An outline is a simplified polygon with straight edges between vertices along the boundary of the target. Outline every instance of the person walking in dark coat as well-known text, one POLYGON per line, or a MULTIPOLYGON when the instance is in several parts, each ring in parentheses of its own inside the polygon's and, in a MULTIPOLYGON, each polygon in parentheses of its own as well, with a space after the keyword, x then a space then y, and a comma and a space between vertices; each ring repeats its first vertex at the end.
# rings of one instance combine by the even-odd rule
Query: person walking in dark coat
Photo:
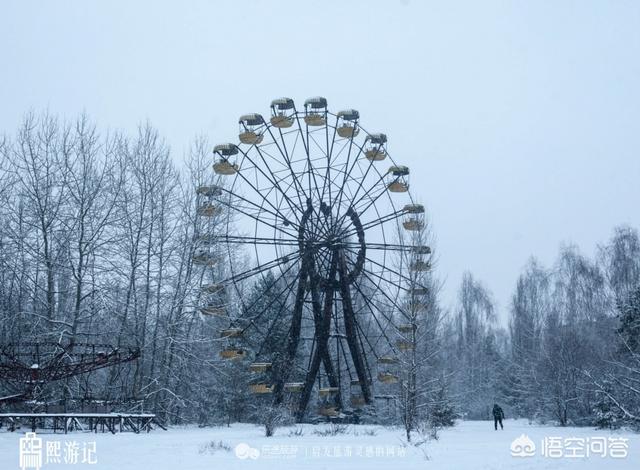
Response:
POLYGON ((504 429, 503 426, 504 413, 502 409, 498 404, 494 404, 492 412, 493 413, 495 430, 497 431, 499 422, 501 429, 504 429))

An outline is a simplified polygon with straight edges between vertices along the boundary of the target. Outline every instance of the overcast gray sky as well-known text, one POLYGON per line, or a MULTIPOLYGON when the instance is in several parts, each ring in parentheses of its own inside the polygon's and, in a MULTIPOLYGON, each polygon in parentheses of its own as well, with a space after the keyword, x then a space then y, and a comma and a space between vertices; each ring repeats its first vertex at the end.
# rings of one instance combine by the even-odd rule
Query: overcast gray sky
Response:
POLYGON ((148 118, 164 134, 178 159, 196 133, 207 133, 215 143, 236 139, 238 115, 248 112, 268 113, 270 99, 287 95, 301 103, 307 96, 324 95, 333 111, 351 107, 358 109, 365 129, 386 132, 393 159, 412 168, 413 194, 427 206, 438 239, 439 273, 445 280, 444 301, 452 306, 463 271, 469 269, 493 291, 504 320, 518 273, 531 254, 551 265, 561 242, 574 241, 588 254, 610 236, 613 226, 624 223, 640 228, 640 2, 636 1, 360 1, 83 1, 0 1, 0 132, 13 132, 27 109, 46 110, 71 118, 85 109, 102 128, 134 130, 137 123, 148 118))

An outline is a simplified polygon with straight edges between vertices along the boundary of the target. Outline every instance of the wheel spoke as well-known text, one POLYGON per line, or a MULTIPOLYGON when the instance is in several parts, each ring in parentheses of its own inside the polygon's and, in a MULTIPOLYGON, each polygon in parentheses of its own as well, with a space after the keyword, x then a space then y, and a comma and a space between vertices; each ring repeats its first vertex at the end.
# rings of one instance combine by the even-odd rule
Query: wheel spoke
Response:
POLYGON ((300 252, 299 250, 283 257, 273 260, 237 274, 222 281, 221 284, 236 283, 245 280, 255 275, 284 264, 293 263, 300 258, 300 252))

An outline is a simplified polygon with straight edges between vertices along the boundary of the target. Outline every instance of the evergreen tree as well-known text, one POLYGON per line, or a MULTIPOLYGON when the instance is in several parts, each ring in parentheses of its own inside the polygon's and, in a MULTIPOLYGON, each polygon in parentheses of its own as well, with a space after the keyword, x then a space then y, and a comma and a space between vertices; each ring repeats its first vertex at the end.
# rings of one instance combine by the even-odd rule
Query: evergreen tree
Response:
POLYGON ((640 352, 640 286, 638 286, 618 308, 620 325, 618 331, 624 343, 624 349, 630 352, 635 353, 640 352))

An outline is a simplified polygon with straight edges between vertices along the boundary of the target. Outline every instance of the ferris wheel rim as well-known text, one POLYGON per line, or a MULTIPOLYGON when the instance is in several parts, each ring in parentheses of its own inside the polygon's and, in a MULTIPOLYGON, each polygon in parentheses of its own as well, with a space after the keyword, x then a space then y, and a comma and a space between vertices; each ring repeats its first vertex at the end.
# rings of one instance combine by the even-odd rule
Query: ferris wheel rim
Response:
MULTIPOLYGON (((270 283, 253 301, 254 305, 279 282, 285 285, 275 298, 281 307, 294 298, 293 320, 285 337, 290 338, 296 327, 299 342, 301 321, 308 321, 311 307, 304 307, 305 300, 316 288, 326 289, 324 295, 337 329, 340 318, 343 327, 355 329, 346 339, 360 381, 363 373, 373 380, 364 347, 376 357, 377 344, 383 338, 394 353, 398 353, 384 326, 396 328, 394 315, 407 316, 398 300, 402 291, 411 292, 411 276, 403 275, 405 255, 410 251, 404 243, 401 220, 415 204, 407 183, 398 188, 408 196, 409 203, 399 210, 390 186, 409 174, 408 168, 398 165, 386 148, 386 134, 370 133, 360 125, 359 111, 349 109, 333 113, 328 110, 326 99, 319 97, 305 101, 304 110, 297 110, 293 100, 282 98, 271 102, 272 118, 267 120, 257 113, 240 116, 239 124, 245 133, 239 144, 225 144, 216 148, 222 159, 238 154, 238 163, 228 163, 227 172, 234 175, 224 194, 228 196, 226 225, 228 234, 219 240, 226 246, 231 276, 221 282, 232 285, 240 307, 241 317, 229 321, 244 321, 244 330, 259 326, 255 323, 276 300, 271 299, 268 305, 255 315, 242 318, 243 313, 253 309, 245 303, 239 284, 257 277, 266 283, 268 273, 280 270, 270 278, 270 283), (237 271, 231 247, 253 245, 254 260, 251 269, 237 271), (252 226, 252 236, 229 235, 231 213, 247 218, 252 226), (368 310, 380 333, 373 346, 358 317, 361 312, 368 310), (351 295, 345 286, 351 286, 364 298, 363 304, 345 311, 345 302, 351 302, 351 295), (317 275, 320 269, 329 274, 331 287, 322 283, 307 285, 306 276, 317 275), (360 282, 365 283, 378 294, 374 299, 368 298, 360 282), (292 110, 285 115, 289 121, 275 120, 277 110, 292 110), (399 253, 399 268, 391 266, 391 253, 399 253), (338 315, 337 291, 342 292, 342 317, 338 315), (393 165, 386 172, 376 162, 385 159, 393 165), (370 154, 364 155, 368 143, 375 145, 370 154), (344 169, 336 164, 345 152, 344 169), (381 198, 391 211, 381 212, 381 198), (351 268, 356 272, 357 263, 362 263, 360 271, 350 277, 351 268), (251 193, 246 195, 238 188, 241 184, 251 193), (298 274, 286 278, 295 267, 299 269, 298 274), (381 306, 389 307, 392 313, 387 315, 381 306), (387 291, 392 285, 395 290, 391 296, 387 291), (361 353, 354 353, 352 348, 361 348, 361 353), (367 213, 366 223, 359 219, 367 213), (260 126, 260 136, 253 131, 260 126), (313 200, 321 207, 313 207, 313 200), (341 253, 339 262, 335 253, 341 253)), ((311 338, 309 360, 325 362, 329 336, 311 338)), ((337 361, 343 354, 345 364, 349 363, 344 342, 336 339, 337 361)), ((267 336, 281 318, 282 312, 265 324, 267 336)), ((331 360, 323 367, 330 376, 331 360)), ((257 350, 256 358, 263 352, 264 341, 257 350)), ((307 382, 303 390, 307 396, 309 391, 307 382)), ((366 323, 367 330, 376 327, 366 323)))

